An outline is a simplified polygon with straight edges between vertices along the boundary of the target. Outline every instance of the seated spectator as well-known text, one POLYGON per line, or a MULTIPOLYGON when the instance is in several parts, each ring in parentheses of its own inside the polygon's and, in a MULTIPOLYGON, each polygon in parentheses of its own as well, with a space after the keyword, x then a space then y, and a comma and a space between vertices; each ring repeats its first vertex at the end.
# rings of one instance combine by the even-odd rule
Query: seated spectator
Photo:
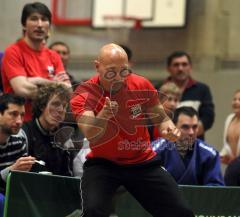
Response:
MULTIPOLYGON (((174 111, 175 111, 180 101, 181 97, 181 92, 177 85, 175 83, 171 82, 167 82, 160 87, 159 92, 160 99, 162 103, 165 110, 169 117, 173 118, 174 111)), ((151 136, 151 140, 155 140, 161 136, 157 127, 153 127, 153 135, 151 136)), ((152 128, 150 126, 150 133, 151 135, 151 130, 152 128)))
POLYGON ((194 108, 199 113, 198 132, 198 138, 204 139, 204 133, 213 126, 214 118, 215 115, 214 110, 214 106, 210 89, 207 84, 197 81, 192 77, 192 73, 193 69, 192 62, 190 55, 184 51, 175 51, 169 55, 167 59, 167 70, 169 73, 169 77, 163 83, 169 82, 173 82, 181 89, 182 95, 181 99, 180 106, 190 106, 194 108))
POLYGON ((24 98, 10 94, 3 94, 0 98, 0 159, 0 189, 2 193, 5 191, 6 181, 7 176, 10 171, 14 170, 25 171, 29 171, 35 162, 35 158, 30 156, 27 157, 27 148, 25 139, 21 136, 24 112, 25 112, 24 105, 25 101, 24 98))
POLYGON ((170 142, 164 139, 159 139, 153 142, 153 149, 157 152, 161 159, 163 165, 166 169, 174 178, 178 184, 189 185, 207 185, 211 186, 224 185, 223 177, 222 176, 220 166, 220 160, 218 152, 212 147, 201 140, 197 139, 198 123, 199 119, 198 114, 192 107, 181 107, 175 110, 173 121, 176 125, 176 127, 180 129, 181 133, 180 139, 175 142, 170 142))
POLYGON ((237 158, 230 162, 225 172, 224 179, 226 185, 229 186, 240 186, 240 157, 237 157, 237 158))
POLYGON ((48 47, 52 50, 56 51, 60 56, 66 72, 68 75, 73 88, 75 89, 79 83, 74 77, 74 76, 69 73, 68 66, 69 61, 70 57, 70 50, 69 46, 65 43, 61 41, 57 41, 55 42, 54 42, 48 47))
POLYGON ((59 141, 59 132, 65 132, 61 127, 61 122, 64 120, 67 106, 70 98, 70 93, 68 89, 64 86, 60 84, 48 84, 50 85, 45 85, 39 88, 37 95, 33 103, 33 120, 24 124, 23 127, 28 147, 29 154, 33 156, 37 159, 45 162, 44 166, 37 164, 30 170, 34 172, 47 171, 57 175, 72 176, 71 167, 70 153, 66 150, 63 150, 62 146, 59 146, 59 143, 69 142, 69 138, 63 137, 64 141, 59 141))
MULTIPOLYGON (((65 43, 61 41, 56 41, 49 45, 49 48, 52 50, 56 51, 60 56, 66 72, 68 75, 70 79, 70 81, 74 90, 76 89, 79 83, 80 82, 76 80, 73 75, 70 74, 68 70, 68 65, 70 57, 70 50, 69 46, 65 43)), ((74 117, 73 116, 70 108, 68 106, 66 116, 64 121, 64 125, 69 126, 74 128, 74 135, 76 138, 80 138, 81 136, 81 142, 83 138, 83 135, 79 128, 78 127, 74 117)))
POLYGON ((223 147, 221 151, 220 152, 221 162, 225 164, 228 164, 233 160, 240 155, 240 134, 239 130, 235 130, 240 128, 240 89, 236 91, 235 90, 234 96, 232 102, 232 107, 233 113, 231 114, 226 118, 224 130, 223 147))

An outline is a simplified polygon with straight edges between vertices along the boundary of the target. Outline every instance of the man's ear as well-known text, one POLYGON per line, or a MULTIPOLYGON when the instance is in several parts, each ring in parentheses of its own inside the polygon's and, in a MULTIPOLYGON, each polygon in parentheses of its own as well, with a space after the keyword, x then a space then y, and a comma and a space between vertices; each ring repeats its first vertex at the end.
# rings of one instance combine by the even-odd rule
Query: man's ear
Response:
POLYGON ((95 68, 98 72, 99 67, 99 63, 100 64, 98 60, 95 60, 94 62, 95 68))
MULTIPOLYGON (((44 110, 47 106, 48 105, 44 106, 46 107, 40 106, 39 109, 41 111, 41 115, 42 114, 44 110)), ((48 103, 47 102, 47 104, 48 104, 48 103)))
POLYGON ((22 29, 25 33, 26 30, 26 26, 24 25, 22 25, 22 29))
POLYGON ((171 74, 170 69, 169 65, 168 67, 167 65, 166 69, 169 74, 171 74))

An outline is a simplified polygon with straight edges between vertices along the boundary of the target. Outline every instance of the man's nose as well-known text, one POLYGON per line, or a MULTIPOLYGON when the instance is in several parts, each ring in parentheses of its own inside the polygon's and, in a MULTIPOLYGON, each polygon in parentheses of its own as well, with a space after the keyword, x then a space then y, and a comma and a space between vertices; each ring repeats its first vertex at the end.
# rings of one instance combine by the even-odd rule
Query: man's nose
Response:
POLYGON ((183 65, 181 64, 178 65, 178 70, 182 70, 181 71, 183 70, 183 65))
POLYGON ((121 73, 116 73, 115 79, 118 80, 122 80, 122 78, 120 74, 121 73))
POLYGON ((42 27, 43 23, 42 19, 38 19, 37 24, 39 27, 42 27))
POLYGON ((66 109, 67 108, 63 105, 59 105, 57 108, 57 111, 60 112, 64 112, 66 109))
POLYGON ((194 131, 192 127, 190 127, 188 133, 190 134, 188 135, 193 135, 194 133, 194 131))
POLYGON ((18 115, 16 119, 16 123, 20 125, 23 124, 23 116, 19 115, 18 115))
POLYGON ((169 103, 172 108, 176 108, 177 103, 173 100, 170 100, 169 103))

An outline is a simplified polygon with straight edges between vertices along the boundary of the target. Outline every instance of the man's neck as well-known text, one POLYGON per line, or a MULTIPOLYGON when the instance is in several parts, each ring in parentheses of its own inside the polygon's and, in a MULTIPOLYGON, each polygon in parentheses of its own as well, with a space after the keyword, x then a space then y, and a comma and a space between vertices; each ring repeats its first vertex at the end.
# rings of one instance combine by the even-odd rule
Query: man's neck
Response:
POLYGON ((6 134, 0 130, 0 144, 5 144, 7 140, 9 137, 10 136, 6 134))
POLYGON ((175 84, 179 87, 182 92, 185 90, 188 84, 190 78, 187 79, 183 81, 175 80, 173 80, 175 84))
POLYGON ((32 50, 40 51, 42 46, 43 46, 42 41, 36 41, 30 40, 28 37, 24 37, 24 40, 30 48, 34 49, 32 50))

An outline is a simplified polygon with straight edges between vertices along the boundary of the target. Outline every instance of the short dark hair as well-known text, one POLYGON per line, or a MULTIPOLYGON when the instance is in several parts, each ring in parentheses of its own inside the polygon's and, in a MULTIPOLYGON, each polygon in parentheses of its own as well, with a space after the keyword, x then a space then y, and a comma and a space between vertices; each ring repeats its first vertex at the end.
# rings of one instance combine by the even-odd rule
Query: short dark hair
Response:
POLYGON ((128 61, 131 61, 132 57, 132 50, 128 47, 125 45, 120 44, 119 46, 123 48, 126 53, 128 57, 128 61))
POLYGON ((24 4, 26 5, 23 7, 21 19, 21 23, 24 27, 26 25, 26 21, 27 19, 31 14, 36 12, 48 18, 48 19, 51 25, 51 16, 52 16, 50 11, 48 7, 44 4, 40 2, 35 2, 33 3, 24 4))
POLYGON ((187 52, 183 51, 174 51, 174 52, 170 54, 167 58, 167 66, 170 66, 173 60, 174 59, 179 57, 186 56, 190 64, 192 64, 192 61, 190 56, 187 52))
POLYGON ((178 121, 178 117, 179 119, 180 114, 183 114, 187 116, 192 117, 197 116, 198 119, 199 117, 198 112, 192 107, 184 106, 182 107, 180 107, 175 110, 173 120, 173 121, 175 125, 178 121))
POLYGON ((33 118, 37 118, 41 116, 42 112, 46 107, 49 101, 52 97, 56 95, 56 96, 60 97, 61 101, 65 101, 68 103, 70 100, 70 91, 67 87, 62 84, 52 83, 48 84, 46 84, 41 86, 38 90, 37 95, 34 99, 32 104, 32 108, 33 118))
POLYGON ((6 93, 0 96, 0 113, 3 114, 6 109, 7 111, 9 103, 10 104, 14 104, 16 105, 23 106, 25 103, 25 99, 22 97, 16 95, 14 94, 6 93))
POLYGON ((70 53, 70 49, 68 45, 64 42, 60 41, 55 41, 57 42, 54 42, 49 45, 49 49, 51 49, 56 45, 61 45, 66 47, 68 51, 68 53, 70 53))

